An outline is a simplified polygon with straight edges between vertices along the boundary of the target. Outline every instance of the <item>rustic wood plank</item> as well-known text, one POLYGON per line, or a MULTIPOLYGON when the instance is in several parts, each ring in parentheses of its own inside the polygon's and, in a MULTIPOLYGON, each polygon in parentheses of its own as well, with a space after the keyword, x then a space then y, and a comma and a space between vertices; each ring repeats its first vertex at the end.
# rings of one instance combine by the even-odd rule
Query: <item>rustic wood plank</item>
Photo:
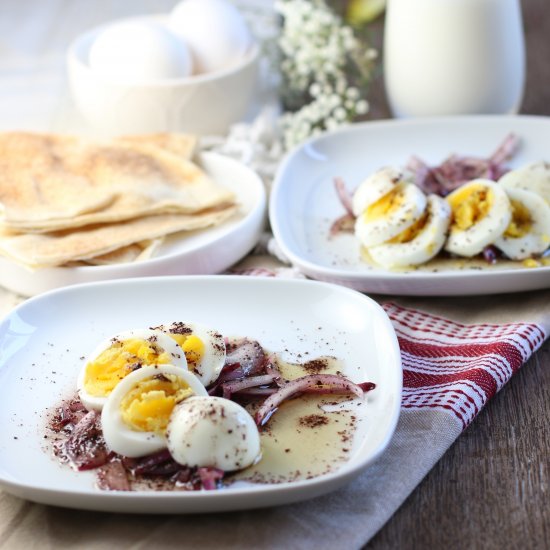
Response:
POLYGON ((450 550, 468 548, 511 548, 540 549, 547 548, 550 540, 550 510, 548 504, 548 488, 550 443, 550 341, 541 349, 484 409, 473 423, 449 450, 393 517, 365 548, 372 550, 391 548, 446 548, 450 550))

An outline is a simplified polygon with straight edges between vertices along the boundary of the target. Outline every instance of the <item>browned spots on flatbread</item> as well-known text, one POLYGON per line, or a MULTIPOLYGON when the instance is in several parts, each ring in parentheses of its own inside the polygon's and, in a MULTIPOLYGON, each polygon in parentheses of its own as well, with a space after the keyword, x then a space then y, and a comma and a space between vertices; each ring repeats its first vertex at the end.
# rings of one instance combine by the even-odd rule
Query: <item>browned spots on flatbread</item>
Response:
POLYGON ((80 138, 19 132, 0 134, 0 201, 3 206, 3 225, 28 232, 48 232, 92 224, 117 222, 145 215, 168 213, 191 213, 233 202, 234 196, 230 191, 210 179, 199 166, 155 145, 131 144, 127 142, 92 143, 80 138))
POLYGON ((0 135, 0 253, 23 265, 32 268, 60 266, 82 261, 103 265, 118 261, 131 261, 152 253, 162 237, 176 232, 196 230, 221 223, 231 217, 237 210, 232 192, 211 179, 200 167, 191 161, 197 142, 196 137, 179 134, 161 134, 125 136, 107 143, 94 143, 77 137, 25 132, 9 132, 0 135))

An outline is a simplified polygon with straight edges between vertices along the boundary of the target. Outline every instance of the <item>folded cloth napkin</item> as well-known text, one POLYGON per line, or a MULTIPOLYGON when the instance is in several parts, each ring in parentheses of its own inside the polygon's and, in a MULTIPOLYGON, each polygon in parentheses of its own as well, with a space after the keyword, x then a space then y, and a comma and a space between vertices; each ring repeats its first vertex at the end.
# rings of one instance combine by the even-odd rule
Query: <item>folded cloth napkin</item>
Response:
MULTIPOLYGON (((117 547, 124 548, 166 547, 195 548, 268 548, 319 549, 360 548, 381 528, 452 443, 476 416, 486 403, 539 347, 550 332, 550 291, 503 296, 464 298, 378 298, 393 323, 402 352, 404 384, 401 415, 396 432, 388 448, 379 459, 356 479, 340 490, 312 500, 280 507, 222 514, 187 516, 135 516, 75 511, 29 503, 0 491, 0 546, 33 548, 39 545, 58 548, 84 546, 88 549, 117 547)), ((294 269, 269 266, 264 264, 240 269, 242 274, 292 277, 298 275, 294 269)))

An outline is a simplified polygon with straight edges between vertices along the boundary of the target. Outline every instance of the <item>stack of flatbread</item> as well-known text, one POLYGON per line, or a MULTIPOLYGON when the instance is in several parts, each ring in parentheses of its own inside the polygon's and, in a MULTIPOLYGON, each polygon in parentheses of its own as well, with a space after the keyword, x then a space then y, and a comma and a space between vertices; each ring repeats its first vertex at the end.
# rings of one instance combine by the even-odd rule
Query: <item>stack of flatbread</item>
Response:
POLYGON ((13 132, 0 134, 0 253, 31 269, 80 264, 103 265, 117 262, 138 260, 150 256, 161 238, 176 232, 195 230, 219 224, 231 217, 236 211, 235 198, 232 192, 210 179, 192 160, 197 142, 193 136, 173 134, 155 134, 122 137, 107 143, 94 143, 77 137, 34 133, 13 132))

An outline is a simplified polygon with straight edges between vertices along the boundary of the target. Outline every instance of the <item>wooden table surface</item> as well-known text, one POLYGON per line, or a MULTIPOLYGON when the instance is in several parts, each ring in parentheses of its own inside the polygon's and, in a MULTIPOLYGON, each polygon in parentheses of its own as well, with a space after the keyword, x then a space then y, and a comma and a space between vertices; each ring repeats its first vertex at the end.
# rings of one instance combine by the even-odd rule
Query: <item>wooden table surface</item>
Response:
MULTIPOLYGON (((550 548, 550 340, 542 348, 483 410, 470 426, 458 439, 392 518, 365 547, 370 550, 395 549, 541 549, 550 548)), ((527 78, 521 114, 550 115, 550 4, 545 0, 522 0, 527 56, 527 78)), ((370 118, 388 118, 390 114, 385 99, 382 77, 373 84, 370 118)), ((382 32, 382 22, 376 23, 373 41, 380 43, 382 32)))
MULTIPOLYGON (((390 520, 366 547, 370 549, 497 548, 541 549, 550 547, 550 506, 548 472, 550 450, 550 345, 549 341, 487 406, 390 520)), ((8 93, 23 93, 29 96, 29 113, 13 113, 36 118, 56 106, 55 90, 62 86, 55 75, 62 69, 63 26, 75 26, 86 2, 1 0, 0 5, 0 53, 8 55, 6 35, 20 42, 27 36, 23 50, 42 55, 40 65, 24 62, 17 66, 19 72, 28 71, 36 85, 51 90, 51 100, 42 101, 43 94, 34 98, 32 85, 19 90, 14 79, 5 78, 4 70, 13 72, 13 67, 0 66, 5 101, 9 101, 8 93), (31 23, 24 18, 33 13, 31 23)), ((523 0, 524 22, 527 40, 528 76, 522 113, 550 115, 550 7, 546 0, 523 0)), ((382 82, 380 77, 372 89, 370 118, 389 118, 382 82)), ((128 3, 95 0, 91 24, 105 20, 104 10, 110 10, 115 17, 124 12, 128 3)), ((140 12, 140 5, 151 4, 145 0, 135 0, 135 10, 140 12)), ((382 22, 375 25, 376 40, 380 40, 382 22)), ((159 11, 174 1, 158 0, 159 11)), ((9 117, 2 122, 8 125, 12 122, 9 117)))

